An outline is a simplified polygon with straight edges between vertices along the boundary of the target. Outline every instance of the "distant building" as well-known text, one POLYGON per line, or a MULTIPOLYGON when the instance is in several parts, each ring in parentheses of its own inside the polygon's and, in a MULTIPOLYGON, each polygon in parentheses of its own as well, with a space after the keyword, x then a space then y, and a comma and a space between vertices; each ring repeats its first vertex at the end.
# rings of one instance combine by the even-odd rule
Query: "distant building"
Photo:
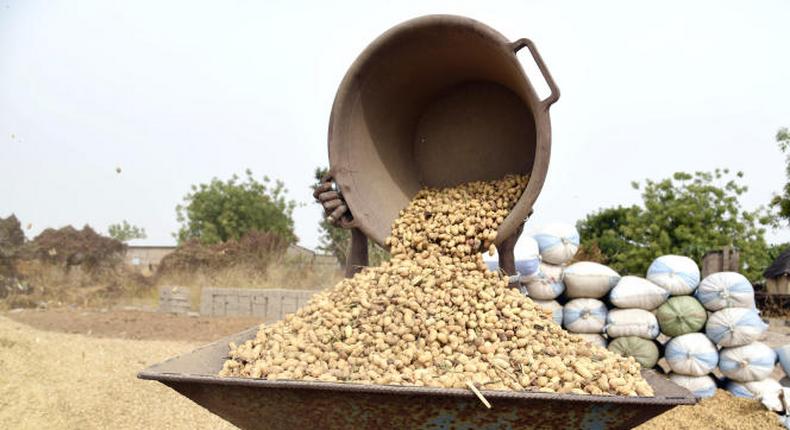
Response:
POLYGON ((161 262, 163 258, 174 251, 177 246, 127 246, 125 257, 126 264, 135 268, 146 274, 153 273, 161 262))
POLYGON ((790 294, 790 248, 788 248, 766 269, 763 275, 766 280, 766 291, 770 294, 790 294))
MULTIPOLYGON (((176 250, 177 246, 128 246, 125 256, 125 263, 130 266, 136 268, 145 274, 150 274, 154 272, 161 262, 164 257, 176 250)), ((339 266, 337 260, 333 255, 323 254, 319 254, 314 251, 299 245, 291 244, 285 253, 289 260, 304 264, 316 265, 339 266)))

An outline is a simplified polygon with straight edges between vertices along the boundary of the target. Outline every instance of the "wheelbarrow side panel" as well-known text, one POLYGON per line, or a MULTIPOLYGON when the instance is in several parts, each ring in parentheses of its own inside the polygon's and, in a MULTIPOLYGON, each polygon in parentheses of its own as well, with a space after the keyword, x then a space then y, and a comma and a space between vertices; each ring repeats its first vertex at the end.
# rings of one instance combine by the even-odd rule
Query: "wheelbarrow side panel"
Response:
POLYGON ((689 392, 651 371, 645 371, 644 375, 656 392, 656 397, 581 396, 531 392, 482 391, 493 407, 489 410, 468 390, 295 381, 273 381, 243 378, 221 378, 216 376, 227 356, 228 342, 242 342, 255 336, 256 327, 189 353, 152 366, 139 374, 140 378, 160 381, 219 416, 244 429, 292 429, 319 428, 323 429, 372 428, 377 430, 392 429, 503 429, 512 428, 557 429, 561 428, 610 429, 630 428, 680 404, 692 404, 696 401, 689 392))

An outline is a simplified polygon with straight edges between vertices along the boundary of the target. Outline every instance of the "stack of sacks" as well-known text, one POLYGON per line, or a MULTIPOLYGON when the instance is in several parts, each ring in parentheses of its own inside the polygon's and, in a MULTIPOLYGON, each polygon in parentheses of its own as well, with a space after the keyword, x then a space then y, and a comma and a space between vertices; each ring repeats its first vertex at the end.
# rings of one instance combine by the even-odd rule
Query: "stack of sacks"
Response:
POLYGON ((670 380, 692 392, 698 398, 710 397, 715 394, 717 386, 716 379, 710 374, 715 368, 718 362, 718 350, 701 332, 707 319, 707 313, 699 301, 691 296, 700 283, 700 272, 696 263, 688 257, 676 255, 666 255, 656 258, 649 267, 646 276, 649 281, 663 289, 670 297, 654 311, 662 334, 670 338, 665 347, 665 357, 672 372, 669 376, 670 380))
POLYGON ((610 311, 607 318, 606 333, 610 339, 615 339, 610 342, 609 349, 620 354, 633 356, 644 368, 651 368, 655 366, 659 358, 659 351, 656 339, 659 334, 659 324, 656 317, 652 312, 666 301, 670 292, 646 279, 634 276, 624 276, 609 293, 609 301, 617 308, 610 311))
POLYGON ((522 282, 526 285, 528 296, 535 300, 554 300, 560 296, 566 288, 563 279, 563 266, 575 256, 579 245, 579 234, 572 225, 560 224, 550 224, 540 229, 534 236, 538 249, 541 261, 536 273, 522 278, 522 282))
POLYGON ((711 374, 716 367, 719 360, 717 348, 703 333, 693 332, 672 338, 665 346, 665 358, 672 372, 668 377, 674 382, 689 390, 697 397, 709 397, 715 394, 716 383, 711 374))
POLYGON ((600 299, 604 297, 620 279, 619 274, 608 267, 598 263, 590 262, 577 262, 566 268, 563 277, 566 289, 565 296, 571 300, 566 304, 563 325, 569 332, 584 334, 586 339, 596 345, 606 346, 606 340, 602 335, 605 329, 607 313, 606 306, 600 299))
POLYGON ((779 399, 782 386, 774 379, 770 378, 777 358, 776 352, 766 345, 758 341, 768 328, 760 317, 755 305, 753 288, 750 282, 742 275, 732 272, 721 272, 710 275, 702 281, 695 295, 711 314, 706 325, 706 332, 709 338, 721 347, 719 362, 719 371, 729 379, 725 387, 736 396, 758 398, 770 409, 778 412, 784 409, 779 399))
POLYGON ((695 295, 707 310, 713 312, 709 317, 706 326, 706 335, 721 348, 718 366, 722 374, 728 378, 727 388, 735 394, 743 396, 750 392, 753 397, 762 396, 770 397, 769 392, 779 384, 769 377, 776 362, 776 353, 768 346, 758 341, 768 327, 761 319, 755 307, 753 286, 744 276, 734 272, 720 272, 709 275, 700 284, 695 295))
POLYGON ((670 297, 656 309, 655 313, 661 333, 670 338, 665 347, 665 357, 672 372, 669 376, 670 380, 692 392, 698 399, 715 395, 717 384, 716 380, 711 374, 718 364, 718 349, 704 334, 698 332, 703 331, 707 318, 707 312, 700 302, 692 296, 700 282, 700 272, 696 263, 688 257, 676 255, 665 255, 655 259, 648 268, 647 279, 664 290, 670 297))
POLYGON ((526 275, 522 271, 522 284, 525 288, 527 295, 542 307, 552 311, 553 317, 558 324, 562 324, 563 316, 563 307, 556 300, 565 290, 563 266, 575 256, 579 246, 579 234, 572 225, 560 224, 550 224, 543 227, 531 238, 541 261, 534 272, 526 275))

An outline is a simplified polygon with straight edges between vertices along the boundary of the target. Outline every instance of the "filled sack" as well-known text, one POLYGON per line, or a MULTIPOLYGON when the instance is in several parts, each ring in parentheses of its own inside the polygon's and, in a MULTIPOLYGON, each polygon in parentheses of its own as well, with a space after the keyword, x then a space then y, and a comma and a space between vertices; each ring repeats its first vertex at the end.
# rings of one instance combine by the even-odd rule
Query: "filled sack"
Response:
POLYGON ((669 292, 655 284, 643 278, 632 276, 624 276, 619 281, 609 293, 609 299, 612 304, 619 308, 635 308, 647 310, 651 310, 655 309, 665 302, 669 296, 669 292))
POLYGON ((658 307, 655 314, 658 321, 661 332, 667 336, 671 337, 675 337, 702 330, 705 325, 707 318, 707 312, 699 301, 695 298, 691 296, 677 296, 675 297, 670 297, 667 302, 658 307))
POLYGON ((575 227, 569 224, 565 224, 556 223, 544 226, 533 235, 538 244, 542 260, 548 263, 559 265, 564 264, 572 259, 575 255, 578 249, 580 242, 579 234, 575 227))
POLYGON ((739 273, 733 272, 719 272, 710 275, 702 281, 695 292, 695 296, 703 305, 707 310, 716 311, 726 308, 733 307, 755 308, 754 291, 753 287, 749 280, 739 273))
POLYGON ((654 367, 659 359, 659 351, 655 341, 633 336, 628 336, 615 338, 609 343, 607 348, 611 351, 627 357, 631 356, 645 369, 654 367))
POLYGON ((718 351, 715 345, 703 333, 689 333, 672 339, 666 344, 665 348, 664 357, 672 371, 679 374, 691 376, 702 376, 711 373, 716 367, 719 361, 718 351))
POLYGON ((526 288, 527 294, 530 298, 538 300, 553 300, 563 293, 565 286, 563 280, 563 267, 541 263, 537 272, 530 276, 522 278, 522 285, 526 288))
POLYGON ((617 284, 620 279, 620 275, 609 267, 595 262, 577 262, 564 269, 563 278, 566 288, 566 295, 570 298, 599 298, 603 297, 617 284))
POLYGON ((726 389, 734 395, 738 397, 751 398, 758 400, 770 410, 778 412, 782 412, 784 408, 780 395, 783 387, 779 382, 771 378, 766 378, 758 381, 746 382, 741 382, 729 380, 726 385, 726 389))
MULTIPOLYGON (((538 270, 540 262, 540 257, 538 245, 534 238, 527 236, 522 236, 518 241, 514 249, 515 267, 516 271, 522 278, 522 283, 525 278, 534 275, 538 270)), ((484 260, 489 271, 498 271, 499 269, 497 254, 490 256, 486 253, 484 260)))
POLYGON ((777 355, 778 360, 780 365, 784 371, 785 375, 790 376, 790 345, 785 345, 775 348, 774 350, 777 355))
POLYGON ((604 303, 596 299, 579 298, 569 301, 563 308, 563 326, 569 331, 575 333, 603 333, 606 322, 607 314, 607 309, 604 303))
POLYGON ((697 398, 706 398, 714 396, 717 389, 717 385, 715 379, 709 375, 695 376, 691 376, 674 373, 670 373, 669 378, 671 381, 688 390, 697 398))
POLYGON ((563 307, 557 301, 553 300, 534 300, 534 303, 543 309, 552 312, 552 318, 557 325, 562 325, 563 317, 563 307))
POLYGON ((769 326, 761 319, 757 310, 749 308, 726 308, 713 313, 708 320, 706 326, 706 334, 716 344, 723 347, 731 347, 745 345, 757 341, 765 332, 769 326))
POLYGON ((527 277, 533 275, 538 271, 540 263, 540 255, 537 241, 533 237, 525 236, 520 238, 514 248, 515 266, 517 273, 523 277, 527 277))
POLYGON ((593 345, 598 346, 605 348, 607 347, 607 341, 605 337, 600 334, 586 333, 576 333, 575 335, 582 338, 587 342, 593 345))
POLYGON ((754 342, 747 345, 724 348, 720 352, 719 361, 718 365, 722 374, 731 379, 740 382, 749 382, 761 380, 769 377, 773 370, 776 360, 776 354, 773 349, 760 342, 754 342))
POLYGON ((686 295, 691 294, 697 287, 700 282, 700 273, 699 268, 695 262, 690 258, 684 256, 674 255, 667 255, 656 258, 650 265, 647 272, 647 279, 669 292, 671 296, 686 295))
POLYGON ((607 315, 605 331, 610 338, 615 338, 627 336, 635 336, 647 339, 655 339, 659 333, 659 327, 656 317, 651 312, 641 309, 612 309, 607 315))

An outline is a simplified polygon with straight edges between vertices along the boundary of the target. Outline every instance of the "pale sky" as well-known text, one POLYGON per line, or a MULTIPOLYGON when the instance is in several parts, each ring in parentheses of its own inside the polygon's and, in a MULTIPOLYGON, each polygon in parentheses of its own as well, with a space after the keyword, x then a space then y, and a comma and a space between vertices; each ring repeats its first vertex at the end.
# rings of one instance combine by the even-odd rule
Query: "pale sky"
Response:
MULTIPOLYGON (((137 244, 169 244, 178 227, 174 209, 191 185, 246 170, 284 180, 293 199, 306 204, 295 211, 296 232, 304 246, 315 247, 320 209, 311 203, 310 188, 314 167, 327 164, 326 133, 332 98, 347 68, 366 45, 386 29, 407 19, 430 13, 461 14, 480 20, 512 39, 529 36, 536 44, 563 94, 551 110, 553 135, 550 169, 529 228, 551 221, 573 222, 598 208, 639 202, 639 194, 628 185, 632 180, 663 178, 676 171, 711 170, 719 166, 743 171, 750 191, 741 201, 750 209, 766 203, 784 184, 784 162, 773 138, 778 127, 790 125, 790 1, 662 1, 658 2, 570 1, 485 2, 481 1, 344 1, 324 2, 28 1, 0 0, 0 217, 15 213, 24 224, 33 223, 28 238, 48 227, 89 224, 100 231, 123 219, 147 229, 149 238, 137 244)), ((788 229, 767 235, 772 242, 790 240, 788 229)))

